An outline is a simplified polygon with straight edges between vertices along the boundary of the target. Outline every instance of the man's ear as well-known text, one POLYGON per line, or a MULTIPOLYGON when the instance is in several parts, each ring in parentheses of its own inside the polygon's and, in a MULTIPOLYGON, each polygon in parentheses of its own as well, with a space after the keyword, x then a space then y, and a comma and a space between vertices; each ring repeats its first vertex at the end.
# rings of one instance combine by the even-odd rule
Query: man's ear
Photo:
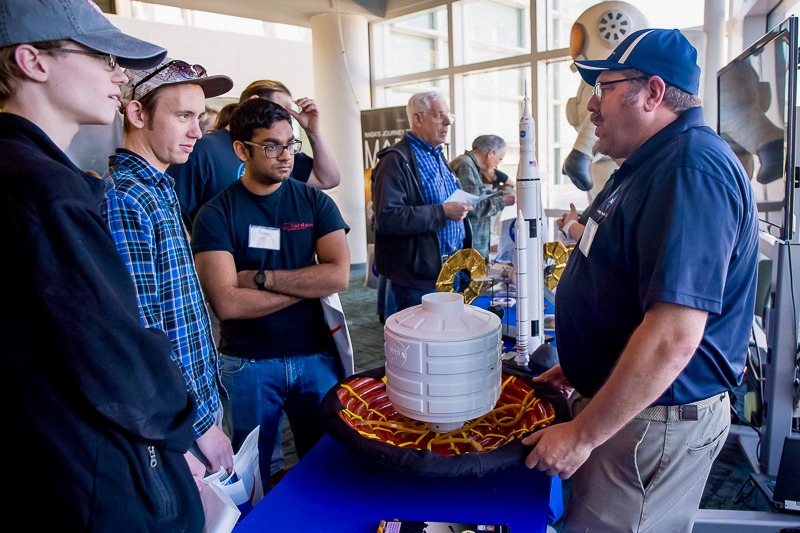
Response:
POLYGON ((129 124, 138 129, 144 128, 146 123, 146 114, 140 101, 136 100, 131 100, 125 107, 125 114, 129 124))
POLYGON ((238 157, 242 162, 246 162, 249 158, 250 154, 248 147, 240 141, 236 140, 233 143, 233 148, 235 152, 238 157))
POLYGON ((24 76, 34 81, 41 82, 46 82, 48 78, 47 63, 41 61, 42 51, 38 50, 30 44, 22 44, 17 46, 14 52, 14 59, 18 68, 24 76))
POLYGON ((662 78, 654 75, 649 77, 645 83, 646 94, 644 102, 645 110, 651 111, 661 104, 666 90, 666 84, 662 78))

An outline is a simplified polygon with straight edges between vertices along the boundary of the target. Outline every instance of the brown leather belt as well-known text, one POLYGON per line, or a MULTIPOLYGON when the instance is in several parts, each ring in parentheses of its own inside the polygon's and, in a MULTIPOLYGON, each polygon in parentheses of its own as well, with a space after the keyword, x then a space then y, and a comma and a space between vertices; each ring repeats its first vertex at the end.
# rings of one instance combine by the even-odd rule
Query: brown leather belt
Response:
POLYGON ((708 398, 687 404, 675 406, 652 406, 643 410, 636 418, 647 420, 665 422, 669 420, 674 421, 689 421, 698 419, 698 409, 710 406, 717 402, 724 400, 726 393, 721 393, 708 398))

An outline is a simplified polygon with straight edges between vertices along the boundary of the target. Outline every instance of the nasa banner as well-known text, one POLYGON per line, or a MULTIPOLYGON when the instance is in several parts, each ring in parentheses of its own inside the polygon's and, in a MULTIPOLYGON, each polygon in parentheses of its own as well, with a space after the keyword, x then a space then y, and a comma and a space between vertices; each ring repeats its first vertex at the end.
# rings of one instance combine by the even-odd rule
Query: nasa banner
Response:
POLYGON ((377 162, 377 155, 379 151, 400 141, 410 128, 407 117, 405 105, 361 111, 361 120, 363 149, 364 189, 366 210, 367 244, 374 244, 374 233, 372 227, 372 223, 374 215, 372 208, 371 181, 372 170, 377 162))

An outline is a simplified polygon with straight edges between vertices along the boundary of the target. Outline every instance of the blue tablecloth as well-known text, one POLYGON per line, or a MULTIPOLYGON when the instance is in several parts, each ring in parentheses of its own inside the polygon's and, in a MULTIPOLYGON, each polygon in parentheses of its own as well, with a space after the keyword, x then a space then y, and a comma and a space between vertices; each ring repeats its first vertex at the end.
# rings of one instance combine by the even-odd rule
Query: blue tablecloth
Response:
MULTIPOLYGON (((366 458, 358 457, 326 434, 310 451, 265 497, 235 528, 234 533, 291 532, 314 533, 375 533, 380 520, 402 519, 416 521, 433 521, 467 523, 508 524, 512 533, 544 533, 546 528, 551 478, 536 470, 529 470, 522 465, 481 477, 427 478, 378 468, 366 458)), ((561 498, 559 483, 557 497, 561 498)))

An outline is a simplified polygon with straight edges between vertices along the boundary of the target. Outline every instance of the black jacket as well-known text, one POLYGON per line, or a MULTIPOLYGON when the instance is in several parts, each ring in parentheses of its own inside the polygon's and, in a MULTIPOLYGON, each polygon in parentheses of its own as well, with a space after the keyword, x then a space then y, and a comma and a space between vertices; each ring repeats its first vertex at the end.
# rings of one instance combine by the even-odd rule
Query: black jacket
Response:
POLYGON ((8 415, 7 449, 14 450, 4 469, 13 489, 6 519, 8 530, 127 532, 193 532, 202 530, 204 519, 199 495, 183 455, 193 442, 194 402, 176 365, 170 360, 171 342, 162 331, 145 329, 140 323, 134 285, 99 210, 104 188, 102 181, 81 173, 38 127, 21 117, 0 112, 0 180, 0 225, 4 232, 4 250, 0 259, 0 277, 6 286, 4 301, 6 312, 0 329, 5 376, 3 405, 8 415))
MULTIPOLYGON (((378 273, 403 286, 418 289, 434 289, 442 264, 437 231, 446 225, 447 221, 442 204, 426 205, 423 197, 418 167, 407 137, 397 143, 380 151, 377 155, 379 159, 372 173, 372 190, 375 238, 374 259, 378 273)), ((469 226, 465 219, 466 236, 464 246, 468 248, 472 240, 469 226)), ((443 164, 447 168, 447 162, 442 155, 443 164)))

